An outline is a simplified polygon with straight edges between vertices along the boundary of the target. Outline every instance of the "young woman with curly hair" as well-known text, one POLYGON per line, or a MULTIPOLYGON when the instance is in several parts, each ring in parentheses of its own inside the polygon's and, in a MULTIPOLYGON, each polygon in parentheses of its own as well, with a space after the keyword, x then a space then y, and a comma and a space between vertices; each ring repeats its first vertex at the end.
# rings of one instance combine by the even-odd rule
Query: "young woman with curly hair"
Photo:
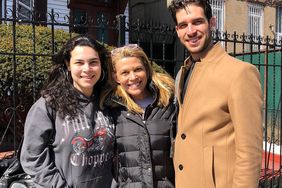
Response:
POLYGON ((63 47, 54 59, 52 70, 47 81, 46 87, 41 91, 41 97, 31 108, 29 112, 25 123, 24 138, 21 155, 21 161, 24 171, 30 175, 36 187, 99 187, 111 187, 112 179, 112 175, 111 171, 112 163, 114 137, 113 134, 114 127, 107 115, 107 111, 99 109, 100 91, 102 85, 106 83, 108 75, 108 70, 107 66, 109 57, 106 48, 88 36, 76 36, 68 41, 63 47))

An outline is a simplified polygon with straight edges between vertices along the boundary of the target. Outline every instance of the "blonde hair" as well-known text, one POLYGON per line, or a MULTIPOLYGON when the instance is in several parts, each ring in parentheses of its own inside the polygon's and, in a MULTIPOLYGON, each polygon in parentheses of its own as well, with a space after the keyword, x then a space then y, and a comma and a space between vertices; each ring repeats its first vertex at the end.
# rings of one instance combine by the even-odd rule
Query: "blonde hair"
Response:
MULTIPOLYGON (((157 73, 153 68, 150 61, 145 53, 142 48, 136 45, 127 45, 122 47, 114 49, 111 53, 112 60, 110 66, 110 72, 115 73, 116 71, 115 66, 117 61, 127 57, 135 57, 141 60, 145 68, 148 78, 148 82, 152 82, 153 86, 155 87, 158 94, 158 99, 157 106, 161 107, 165 107, 169 105, 170 101, 174 94, 174 81, 170 75, 162 73, 157 73)), ((110 76, 108 82, 107 86, 104 91, 102 91, 100 106, 103 108, 105 101, 108 97, 114 96, 118 96, 123 104, 127 107, 127 110, 132 112, 139 113, 143 113, 143 109, 137 104, 135 102, 125 90, 119 85, 115 81, 112 76, 110 76)), ((113 107, 113 104, 109 105, 113 107)))

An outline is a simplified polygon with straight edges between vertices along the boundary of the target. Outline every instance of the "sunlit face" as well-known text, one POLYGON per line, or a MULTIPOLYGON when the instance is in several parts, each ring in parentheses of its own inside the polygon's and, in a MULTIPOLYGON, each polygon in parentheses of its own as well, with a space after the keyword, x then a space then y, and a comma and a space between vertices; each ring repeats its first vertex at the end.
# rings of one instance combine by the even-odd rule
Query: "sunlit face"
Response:
POLYGON ((119 60, 115 62, 115 68, 116 72, 112 74, 115 80, 133 99, 134 100, 140 100, 146 98, 148 94, 146 87, 148 79, 147 74, 145 67, 141 61, 141 60, 135 57, 126 57, 119 60))
POLYGON ((205 16, 204 11, 201 7, 194 5, 189 5, 184 9, 182 9, 176 12, 176 17, 177 21, 176 30, 179 38, 181 42, 187 49, 191 54, 191 56, 196 55, 206 49, 210 43, 212 39, 211 32, 211 28, 215 26, 215 21, 214 17, 210 19, 210 23, 205 16))
POLYGON ((98 54, 93 48, 86 46, 76 46, 71 53, 71 56, 70 61, 68 66, 68 70, 71 72, 71 76, 73 80, 73 84, 75 88, 82 92, 83 94, 87 96, 91 96, 92 94, 94 85, 96 84, 99 79, 101 75, 101 64, 100 59, 98 54))

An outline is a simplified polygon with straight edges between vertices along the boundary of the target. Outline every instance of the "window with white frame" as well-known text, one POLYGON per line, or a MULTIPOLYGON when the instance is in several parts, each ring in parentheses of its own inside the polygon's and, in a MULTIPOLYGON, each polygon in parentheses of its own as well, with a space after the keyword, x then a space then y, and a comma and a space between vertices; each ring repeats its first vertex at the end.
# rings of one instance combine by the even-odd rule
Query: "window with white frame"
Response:
POLYGON ((32 15, 33 5, 33 0, 18 0, 18 15, 19 19, 21 19, 30 20, 32 15))
POLYGON ((248 30, 249 34, 253 34, 253 36, 262 36, 263 34, 263 6, 259 4, 251 3, 249 3, 248 6, 248 30))
POLYGON ((212 13, 214 17, 215 15, 216 21, 216 29, 220 30, 218 31, 222 33, 224 32, 224 0, 211 0, 210 2, 212 9, 212 13))
MULTIPOLYGON (((249 3, 248 6, 248 32, 251 36, 252 33, 253 38, 252 38, 254 42, 256 42, 258 41, 258 37, 262 37, 263 35, 263 6, 259 4, 255 3, 249 3)), ((258 45, 255 45, 251 46, 250 45, 250 49, 252 47, 253 50, 257 50, 258 49, 258 45)))
POLYGON ((277 7, 276 12, 276 35, 278 36, 276 36, 278 41, 281 41, 282 39, 282 7, 277 7))

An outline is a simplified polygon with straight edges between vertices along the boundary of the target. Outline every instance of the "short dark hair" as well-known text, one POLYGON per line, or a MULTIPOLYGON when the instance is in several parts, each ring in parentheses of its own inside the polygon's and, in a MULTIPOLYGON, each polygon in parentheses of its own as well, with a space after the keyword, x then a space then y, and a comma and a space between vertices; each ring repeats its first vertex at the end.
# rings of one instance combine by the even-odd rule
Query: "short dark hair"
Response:
POLYGON ((185 9, 186 6, 192 4, 200 7, 203 8, 204 12, 205 15, 208 21, 212 18, 212 9, 210 5, 209 0, 172 0, 168 8, 175 23, 176 24, 177 24, 176 13, 178 10, 185 9))

